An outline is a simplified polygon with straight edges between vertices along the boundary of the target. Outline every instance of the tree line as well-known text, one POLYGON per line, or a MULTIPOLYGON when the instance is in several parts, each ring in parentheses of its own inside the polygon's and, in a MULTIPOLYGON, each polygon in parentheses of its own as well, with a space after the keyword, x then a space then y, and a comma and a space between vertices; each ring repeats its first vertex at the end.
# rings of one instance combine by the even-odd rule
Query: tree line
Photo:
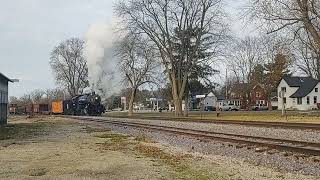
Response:
POLYGON ((15 104, 19 106, 24 106, 30 104, 51 104, 51 102, 58 100, 62 100, 69 97, 68 96, 67 93, 63 92, 65 91, 61 89, 45 89, 47 90, 36 89, 29 93, 25 94, 24 95, 20 97, 10 96, 9 100, 10 104, 15 104))
MULTIPOLYGON (((221 79, 221 64, 228 69, 228 77, 225 84, 246 84, 245 89, 240 90, 244 97, 249 97, 250 89, 257 83, 263 84, 268 95, 270 95, 283 75, 289 75, 293 72, 313 77, 320 80, 320 0, 249 0, 242 17, 256 26, 257 34, 239 38, 232 36, 228 22, 228 13, 225 9, 226 2, 222 0, 133 0, 129 1, 121 0, 115 4, 114 11, 121 21, 118 25, 119 39, 115 44, 114 56, 118 59, 118 70, 121 74, 123 85, 129 89, 128 95, 129 103, 129 115, 133 114, 133 104, 136 99, 139 89, 151 84, 158 87, 165 85, 168 87, 175 109, 175 116, 187 115, 187 111, 182 109, 183 99, 187 102, 191 91, 195 91, 201 86, 211 89, 217 88, 219 84, 216 78, 221 79)), ((89 86, 87 62, 83 55, 84 41, 78 38, 73 38, 60 43, 52 52, 50 62, 58 85, 67 91, 70 97, 80 93, 82 89, 89 86)))

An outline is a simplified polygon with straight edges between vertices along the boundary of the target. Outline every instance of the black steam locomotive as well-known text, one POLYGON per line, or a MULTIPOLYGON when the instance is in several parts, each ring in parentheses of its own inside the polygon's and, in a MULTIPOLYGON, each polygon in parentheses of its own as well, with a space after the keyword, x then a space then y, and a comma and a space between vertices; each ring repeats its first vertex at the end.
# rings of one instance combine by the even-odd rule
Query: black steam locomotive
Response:
POLYGON ((101 104, 101 97, 93 92, 94 93, 79 95, 74 97, 70 100, 64 101, 63 105, 64 113, 65 114, 81 116, 99 116, 106 111, 105 106, 101 104))

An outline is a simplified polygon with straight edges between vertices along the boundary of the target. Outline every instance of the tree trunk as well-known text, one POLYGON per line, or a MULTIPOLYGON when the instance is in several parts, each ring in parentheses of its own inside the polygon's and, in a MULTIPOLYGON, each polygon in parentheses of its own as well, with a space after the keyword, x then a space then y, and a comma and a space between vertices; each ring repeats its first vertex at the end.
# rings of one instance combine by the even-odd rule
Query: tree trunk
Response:
POLYGON ((268 110, 271 111, 273 110, 271 101, 268 97, 267 104, 268 102, 268 110))
POLYGON ((175 116, 177 116, 178 117, 183 115, 182 110, 182 99, 181 99, 177 97, 178 98, 174 98, 175 110, 175 116))
POLYGON ((133 116, 133 105, 136 94, 136 88, 132 88, 130 99, 129 104, 128 116, 131 116, 129 117, 133 116))
POLYGON ((320 80, 320 56, 318 55, 317 54, 316 63, 316 68, 317 72, 316 70, 316 76, 317 80, 320 80))
POLYGON ((178 95, 180 94, 178 89, 177 82, 176 78, 174 73, 170 73, 169 75, 170 79, 170 82, 172 86, 172 96, 174 101, 175 111, 175 116, 177 116, 178 117, 183 115, 182 108, 182 98, 178 95))
POLYGON ((184 115, 186 117, 188 117, 189 111, 189 97, 186 93, 185 98, 185 102, 184 115))

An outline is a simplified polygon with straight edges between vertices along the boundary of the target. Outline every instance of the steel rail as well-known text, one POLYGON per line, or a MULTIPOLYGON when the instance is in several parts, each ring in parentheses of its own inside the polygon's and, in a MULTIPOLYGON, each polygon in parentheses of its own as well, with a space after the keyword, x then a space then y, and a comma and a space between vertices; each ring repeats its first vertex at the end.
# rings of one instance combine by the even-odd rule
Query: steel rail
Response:
MULTIPOLYGON (((182 117, 176 118, 172 118, 157 116, 146 116, 148 117, 136 118, 138 117, 133 117, 133 119, 144 120, 154 120, 154 119, 166 121, 170 121, 189 122, 204 123, 225 124, 230 124, 247 126, 266 127, 278 128, 295 129, 300 129, 304 130, 305 129, 320 130, 320 124, 312 123, 306 123, 292 122, 294 123, 286 122, 281 122, 253 121, 233 120, 222 120, 210 119, 206 120, 202 119, 202 120, 199 119, 195 120, 187 118, 180 118, 182 117)), ((115 116, 115 117, 110 116, 105 117, 122 119, 129 117, 119 117, 115 116)))
POLYGON ((285 151, 296 152, 304 154, 316 156, 320 156, 320 143, 315 143, 309 142, 299 141, 284 139, 270 138, 255 136, 240 135, 236 134, 224 133, 191 129, 182 128, 169 126, 155 125, 142 123, 130 122, 118 121, 96 118, 80 117, 76 117, 72 116, 71 118, 88 121, 96 122, 101 123, 105 123, 122 126, 128 126, 133 127, 153 130, 166 132, 175 134, 186 135, 195 137, 199 137, 207 139, 212 139, 224 142, 228 142, 240 144, 244 144, 258 146, 266 147, 270 149, 285 150, 285 151))

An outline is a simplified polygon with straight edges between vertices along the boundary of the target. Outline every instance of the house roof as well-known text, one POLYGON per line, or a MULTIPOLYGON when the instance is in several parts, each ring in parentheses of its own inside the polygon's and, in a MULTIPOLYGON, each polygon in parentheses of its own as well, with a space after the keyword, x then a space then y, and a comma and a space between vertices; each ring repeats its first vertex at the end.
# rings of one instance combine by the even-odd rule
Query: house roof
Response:
POLYGON ((220 100, 225 100, 225 97, 222 95, 217 95, 217 99, 220 100))
POLYGON ((298 89, 295 93, 290 96, 292 98, 304 97, 308 95, 315 87, 319 82, 319 81, 311 77, 291 77, 287 76, 283 78, 290 87, 298 87, 298 89))
POLYGON ((0 72, 0 78, 2 78, 10 82, 14 82, 13 81, 4 75, 0 72))

